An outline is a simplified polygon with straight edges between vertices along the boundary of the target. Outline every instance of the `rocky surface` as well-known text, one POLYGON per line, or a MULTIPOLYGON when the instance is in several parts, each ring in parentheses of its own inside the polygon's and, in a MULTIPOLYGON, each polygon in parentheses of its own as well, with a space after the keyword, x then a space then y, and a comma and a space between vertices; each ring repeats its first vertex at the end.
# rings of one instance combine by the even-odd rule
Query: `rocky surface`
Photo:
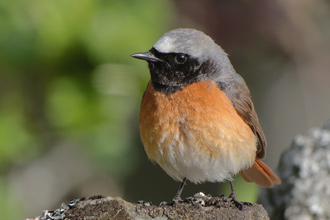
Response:
POLYGON ((266 210, 260 205, 244 204, 243 210, 239 209, 232 200, 226 197, 215 197, 207 196, 202 193, 197 193, 192 197, 186 198, 186 199, 175 204, 165 202, 157 206, 153 205, 149 202, 140 201, 140 202, 133 204, 119 198, 97 196, 86 199, 83 198, 70 201, 69 204, 62 204, 60 208, 54 211, 46 211, 39 217, 34 220, 49 220, 68 219, 72 220, 85 219, 140 219, 155 219, 159 220, 172 219, 232 219, 261 220, 269 220, 266 210))
POLYGON ((279 175, 282 181, 282 184, 269 189, 262 189, 258 200, 263 204, 269 215, 270 219, 299 220, 310 220, 314 219, 321 220, 330 219, 330 120, 321 128, 316 128, 310 129, 306 135, 298 135, 293 141, 291 147, 282 154, 279 167, 279 175))

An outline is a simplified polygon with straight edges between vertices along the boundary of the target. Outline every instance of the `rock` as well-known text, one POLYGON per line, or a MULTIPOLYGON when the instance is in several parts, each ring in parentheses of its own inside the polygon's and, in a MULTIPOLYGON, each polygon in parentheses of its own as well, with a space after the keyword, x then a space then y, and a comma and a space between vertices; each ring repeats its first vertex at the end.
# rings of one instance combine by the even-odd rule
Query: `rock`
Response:
POLYGON ((279 168, 279 175, 282 181, 282 184, 269 189, 262 189, 258 200, 264 205, 271 219, 298 220, 307 220, 316 219, 321 220, 330 219, 330 120, 321 128, 312 128, 305 136, 299 135, 294 139, 290 148, 282 153, 279 168))
POLYGON ((88 199, 81 199, 73 200, 66 205, 62 204, 60 208, 54 211, 44 211, 43 215, 37 218, 38 220, 59 219, 68 219, 72 220, 85 219, 127 219, 131 220, 136 219, 142 220, 153 219, 161 220, 172 219, 233 219, 264 220, 269 220, 268 215, 264 208, 258 204, 245 204, 243 210, 239 210, 230 198, 222 197, 215 197, 207 196, 202 193, 197 193, 192 197, 186 198, 186 199, 175 204, 163 202, 160 206, 153 205, 149 202, 139 201, 139 203, 130 203, 120 198, 96 196, 88 199))

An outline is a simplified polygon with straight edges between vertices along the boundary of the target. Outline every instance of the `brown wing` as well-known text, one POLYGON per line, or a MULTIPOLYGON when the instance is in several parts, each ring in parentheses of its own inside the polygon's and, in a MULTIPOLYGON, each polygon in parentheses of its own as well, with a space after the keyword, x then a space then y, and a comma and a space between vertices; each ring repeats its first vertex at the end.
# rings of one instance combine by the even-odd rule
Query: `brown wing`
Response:
POLYGON ((218 86, 227 96, 232 102, 237 112, 242 118, 250 127, 256 136, 258 141, 257 146, 257 157, 262 159, 265 155, 265 152, 267 144, 265 136, 263 131, 259 123, 256 111, 255 111, 253 103, 251 99, 250 92, 245 82, 241 76, 235 73, 231 77, 217 82, 218 86))

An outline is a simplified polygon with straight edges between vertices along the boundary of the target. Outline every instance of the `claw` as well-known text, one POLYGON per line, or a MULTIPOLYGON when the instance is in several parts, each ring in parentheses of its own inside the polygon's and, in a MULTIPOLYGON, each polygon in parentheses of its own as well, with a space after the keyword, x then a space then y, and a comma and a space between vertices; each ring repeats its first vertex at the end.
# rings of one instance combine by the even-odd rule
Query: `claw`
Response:
POLYGON ((238 200, 234 198, 231 198, 231 199, 234 203, 236 207, 240 210, 243 210, 244 206, 243 203, 238 200))
POLYGON ((165 206, 169 204, 168 202, 164 201, 159 204, 160 208, 161 206, 165 206))
POLYGON ((177 207, 180 201, 181 203, 183 201, 179 195, 176 195, 173 199, 171 203, 169 204, 175 207, 177 207))
POLYGON ((242 202, 238 200, 237 199, 237 198, 234 188, 232 181, 228 181, 230 182, 231 190, 232 192, 230 193, 229 198, 234 202, 235 206, 241 210, 243 210, 244 206, 244 204, 249 205, 254 205, 248 202, 242 202))
POLYGON ((244 206, 244 205, 253 206, 254 206, 252 203, 248 202, 244 202, 237 200, 236 194, 232 192, 229 196, 230 199, 234 202, 235 206, 241 210, 243 210, 244 206))
POLYGON ((184 201, 181 198, 181 196, 184 186, 186 182, 186 178, 184 178, 175 196, 170 204, 170 205, 174 205, 175 207, 177 206, 179 202, 184 201))

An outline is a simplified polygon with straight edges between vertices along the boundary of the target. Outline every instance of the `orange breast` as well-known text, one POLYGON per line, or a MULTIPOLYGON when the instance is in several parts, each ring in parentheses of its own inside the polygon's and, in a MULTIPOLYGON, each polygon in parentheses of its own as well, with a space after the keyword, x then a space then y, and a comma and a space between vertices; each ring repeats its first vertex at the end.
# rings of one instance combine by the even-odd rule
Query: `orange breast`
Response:
MULTIPOLYGON (((249 126, 245 123, 237 113, 231 102, 222 91, 218 89, 215 82, 204 82, 191 83, 182 90, 169 95, 155 91, 151 83, 148 86, 141 104, 140 121, 140 130, 141 138, 148 156, 152 160, 156 162, 172 177, 179 180, 190 175, 190 169, 200 169, 202 174, 204 168, 210 170, 210 166, 214 166, 215 173, 220 168, 219 172, 226 172, 230 174, 235 174, 244 169, 253 165, 256 153, 256 138, 249 126), (187 160, 195 160, 198 162, 192 162, 187 160), (197 165, 199 160, 202 165, 197 165)), ((212 173, 207 176, 195 179, 191 178, 193 182, 210 181, 222 181, 220 176, 211 180, 212 173)))

